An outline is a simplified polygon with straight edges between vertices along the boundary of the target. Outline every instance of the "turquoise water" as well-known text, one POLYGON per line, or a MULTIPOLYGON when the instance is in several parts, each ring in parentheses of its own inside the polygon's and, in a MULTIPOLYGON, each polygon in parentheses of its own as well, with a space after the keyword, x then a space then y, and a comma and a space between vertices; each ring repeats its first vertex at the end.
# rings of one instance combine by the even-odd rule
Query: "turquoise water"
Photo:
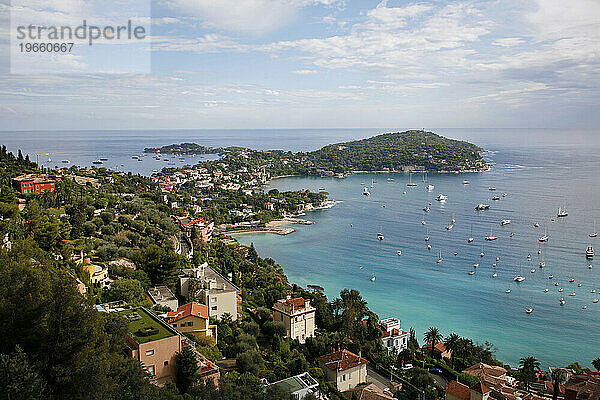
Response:
MULTIPOLYGON (((546 365, 562 365, 578 360, 589 366, 592 359, 600 355, 600 303, 593 304, 592 288, 600 291, 600 263, 593 263, 591 271, 584 256, 585 247, 592 242, 600 258, 600 243, 588 237, 596 218, 600 230, 600 144, 598 131, 528 130, 462 130, 438 129, 434 131, 450 137, 469 140, 491 151, 485 157, 495 164, 489 172, 466 174, 429 174, 429 180, 436 188, 431 192, 426 191, 419 175, 412 176, 418 187, 406 188, 407 176, 399 174, 354 175, 345 179, 289 178, 273 181, 270 186, 281 189, 324 188, 341 202, 331 209, 310 213, 305 217, 318 223, 311 226, 295 226, 297 232, 284 237, 273 235, 239 236, 239 241, 248 244, 253 242, 261 255, 273 257, 282 265, 291 281, 301 284, 315 283, 323 286, 331 297, 346 287, 359 289, 369 304, 381 317, 398 316, 405 328, 414 327, 420 339, 428 326, 437 326, 445 334, 454 332, 481 342, 487 340, 498 346, 497 357, 514 365, 520 357, 532 354, 546 365), (532 274, 528 271, 539 264, 537 238, 542 235, 546 223, 551 240, 542 247, 548 266, 532 274), (565 200, 569 211, 568 218, 551 221, 565 200), (361 182, 370 186, 372 177, 377 181, 370 197, 363 196, 361 182), (421 226, 422 209, 428 202, 432 203, 426 226, 421 226), (482 201, 491 204, 490 210, 476 213, 474 206, 482 201), (456 221, 454 229, 448 232, 443 228, 454 213, 456 221), (423 239, 428 227, 433 249, 429 252, 423 239), (443 204, 432 199, 441 192, 450 198, 443 204), (517 285, 513 279, 521 270, 527 281, 517 285), (483 240, 491 231, 500 238, 492 243, 483 240), (495 256, 501 257, 497 266, 498 278, 492 278, 495 256), (491 195, 509 194, 498 202, 490 200, 491 195), (475 262, 480 264, 474 276, 467 275, 475 262), (439 248, 443 253, 444 263, 436 264, 439 248), (385 241, 375 240, 381 225, 385 241), (468 245, 471 223, 475 242, 468 245), (501 227, 500 220, 511 219, 511 224, 501 227), (558 306, 561 295, 565 297, 566 306, 558 306), (530 316, 525 313, 527 306, 535 310, 530 316), (484 243, 485 258, 478 257, 484 243), (487 191, 489 186, 498 187, 496 192, 487 191), (540 228, 533 228, 533 222, 540 222, 540 228), (369 281, 375 272, 376 282, 369 281)), ((102 157, 110 158, 104 165, 147 175, 165 164, 148 157, 141 162, 130 159, 148 147, 190 141, 209 146, 241 145, 261 149, 312 150, 329 143, 370 136, 391 130, 385 129, 293 130, 229 130, 38 132, 0 132, 0 143, 15 151, 20 148, 35 160, 35 153, 61 153, 39 158, 47 166, 61 165, 59 160, 68 159, 74 164, 90 166, 92 161, 102 157)), ((197 157, 185 161, 191 163, 199 161, 197 157)))
POLYGON ((358 174, 344 179, 288 178, 273 181, 269 187, 284 190, 324 187, 339 203, 332 209, 310 213, 305 217, 317 223, 311 226, 295 226, 297 232, 284 237, 263 234, 237 237, 244 244, 254 243, 260 255, 272 257, 282 264, 290 280, 303 285, 312 283, 324 286, 330 298, 346 287, 357 288, 380 317, 396 316, 401 319, 404 329, 414 326, 420 339, 427 327, 436 326, 445 334, 454 332, 481 342, 490 340, 497 348, 497 358, 515 365, 522 356, 533 355, 547 365, 563 365, 578 360, 587 365, 600 354, 600 303, 591 303, 600 293, 600 264, 585 260, 585 247, 591 242, 599 252, 600 244, 588 237, 595 219, 600 220, 600 147, 595 135, 570 132, 543 134, 534 139, 525 132, 504 132, 503 136, 487 132, 472 140, 491 151, 484 156, 495 165, 488 172, 464 174, 429 174, 429 182, 424 185, 420 175, 412 175, 419 187, 406 187, 408 176, 400 174, 358 174), (565 200, 569 211, 568 218, 556 218, 557 209, 565 200), (372 179, 376 180, 370 196, 362 196, 362 182, 370 187, 372 179), (537 239, 543 235, 546 224, 551 239, 541 246, 537 239), (490 210, 478 212, 474 208, 479 203, 490 203, 490 210), (547 266, 540 270, 538 249, 542 250, 547 266), (433 200, 441 192, 450 198, 444 204, 433 200), (453 214, 456 220, 453 231, 444 230, 453 214), (492 242, 484 240, 492 228, 498 239, 492 242), (513 278, 520 272, 527 280, 515 284, 513 278), (429 232, 432 249, 427 251, 426 228, 429 232), (444 263, 436 264, 439 248, 443 254, 444 263), (378 241, 376 235, 381 228, 386 240, 378 241), (467 275, 475 263, 480 264, 474 275, 467 275), (497 278, 493 277, 495 257, 501 257, 496 266, 497 278), (501 219, 512 219, 510 225, 500 226, 501 219), (421 209, 430 202, 431 211, 426 214, 421 209), (467 243, 472 225, 474 242, 467 243), (430 193, 424 187, 430 183, 436 187, 430 193), (559 297, 565 297, 566 305, 559 306, 559 297), (525 311, 528 306, 535 310, 529 316, 525 311), (498 202, 490 199, 495 195, 502 197, 498 202), (497 187, 497 192, 488 191, 489 186, 497 187), (375 274, 376 282, 369 280, 375 274), (482 245, 485 256, 481 258, 482 245))

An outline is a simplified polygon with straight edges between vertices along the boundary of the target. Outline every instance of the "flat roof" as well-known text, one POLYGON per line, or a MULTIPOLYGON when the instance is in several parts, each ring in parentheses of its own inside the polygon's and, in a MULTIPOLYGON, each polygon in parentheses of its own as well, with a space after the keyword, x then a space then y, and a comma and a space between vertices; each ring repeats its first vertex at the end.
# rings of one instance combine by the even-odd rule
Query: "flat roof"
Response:
POLYGON ((158 340, 177 335, 177 332, 167 324, 161 321, 155 316, 144 308, 137 308, 120 312, 120 314, 128 320, 128 334, 138 343, 142 344, 158 340))
POLYGON ((273 385, 292 394, 300 390, 316 386, 318 385, 318 382, 308 373, 293 376, 270 384, 273 385))

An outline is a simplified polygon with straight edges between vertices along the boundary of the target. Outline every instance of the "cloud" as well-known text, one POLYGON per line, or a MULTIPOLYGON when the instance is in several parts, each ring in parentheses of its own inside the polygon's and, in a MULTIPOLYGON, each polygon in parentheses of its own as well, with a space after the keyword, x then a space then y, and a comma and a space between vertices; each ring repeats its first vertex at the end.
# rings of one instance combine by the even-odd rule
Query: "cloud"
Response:
POLYGON ((188 17, 192 16, 201 20, 206 28, 234 32, 239 32, 260 34, 277 30, 291 22, 296 16, 297 11, 301 8, 309 6, 325 6, 330 7, 343 4, 343 2, 336 0, 223 0, 216 1, 212 0, 169 0, 168 5, 172 10, 188 17))
POLYGON ((290 71, 291 73, 296 74, 303 75, 307 75, 318 74, 319 72, 320 71, 309 69, 302 69, 298 70, 290 71))
POLYGON ((526 42, 525 41, 525 40, 521 38, 517 37, 506 37, 508 38, 503 38, 497 39, 493 42, 491 43, 494 45, 504 47, 512 47, 520 45, 526 42))

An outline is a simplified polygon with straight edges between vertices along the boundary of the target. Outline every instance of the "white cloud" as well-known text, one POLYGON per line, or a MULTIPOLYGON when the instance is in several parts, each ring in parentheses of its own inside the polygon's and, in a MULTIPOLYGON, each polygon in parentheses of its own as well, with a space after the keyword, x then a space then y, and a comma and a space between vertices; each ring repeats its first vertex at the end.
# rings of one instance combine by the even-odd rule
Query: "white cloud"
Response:
POLYGON ((500 38, 495 40, 492 44, 497 46, 506 47, 511 47, 520 45, 526 42, 525 41, 525 40, 521 38, 517 37, 508 37, 506 38, 500 38))
POLYGON ((319 72, 319 71, 311 69, 301 69, 299 70, 289 71, 294 74, 305 75, 318 74, 319 72))

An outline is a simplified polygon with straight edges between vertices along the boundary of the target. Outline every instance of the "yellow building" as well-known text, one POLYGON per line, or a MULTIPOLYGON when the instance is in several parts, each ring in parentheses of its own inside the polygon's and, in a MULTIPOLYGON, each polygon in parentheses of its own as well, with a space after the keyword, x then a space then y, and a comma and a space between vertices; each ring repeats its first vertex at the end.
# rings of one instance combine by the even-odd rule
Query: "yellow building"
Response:
POLYGON ((88 273, 90 277, 90 282, 91 286, 100 288, 109 284, 108 268, 106 265, 98 263, 92 263, 88 262, 84 263, 82 267, 84 271, 88 273))
POLYGON ((217 342, 217 325, 209 325, 209 314, 207 306, 193 302, 191 302, 178 308, 177 311, 169 312, 167 314, 168 323, 179 332, 184 333, 191 333, 197 338, 209 336, 217 342))

